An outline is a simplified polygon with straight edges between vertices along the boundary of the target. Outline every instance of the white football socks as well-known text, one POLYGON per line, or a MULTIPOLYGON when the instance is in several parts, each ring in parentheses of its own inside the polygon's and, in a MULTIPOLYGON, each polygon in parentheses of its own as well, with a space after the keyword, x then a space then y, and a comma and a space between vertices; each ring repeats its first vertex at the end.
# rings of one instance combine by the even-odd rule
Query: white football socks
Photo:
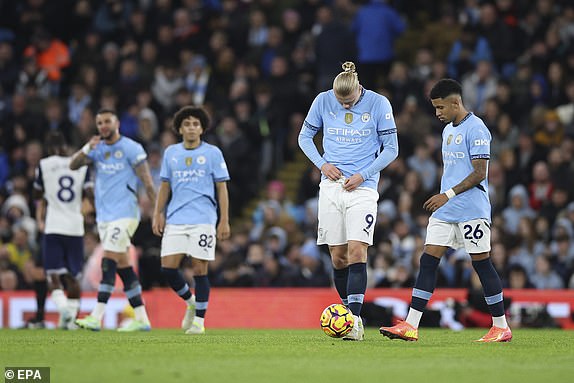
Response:
POLYGON ((499 328, 506 329, 508 326, 505 315, 502 316, 498 317, 493 317, 493 325, 499 328))
POLYGON ((134 308, 135 319, 143 323, 148 324, 150 323, 145 307, 145 305, 141 305, 139 306, 134 308))
POLYGON ((55 305, 59 313, 62 313, 67 307, 68 300, 63 290, 61 289, 54 289, 51 294, 51 298, 55 305))
POLYGON ((423 313, 420 311, 416 310, 411 307, 409 310, 407 317, 405 320, 406 322, 415 328, 418 328, 423 313))
POLYGON ((97 302, 95 307, 90 315, 101 321, 105 312, 106 305, 105 303, 97 302))

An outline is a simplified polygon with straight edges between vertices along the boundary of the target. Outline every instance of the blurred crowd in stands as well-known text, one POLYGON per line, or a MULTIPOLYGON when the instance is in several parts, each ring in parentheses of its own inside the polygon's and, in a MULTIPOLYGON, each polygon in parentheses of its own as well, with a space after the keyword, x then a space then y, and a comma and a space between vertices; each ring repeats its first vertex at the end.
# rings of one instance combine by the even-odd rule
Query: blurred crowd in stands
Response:
MULTIPOLYGON (((95 133, 94 112, 100 108, 117 109, 121 120, 121 133, 142 143, 148 152, 152 174, 157 185, 163 148, 177 141, 169 129, 173 112, 185 104, 204 105, 215 120, 205 139, 220 146, 229 165, 232 239, 220 243, 209 275, 213 286, 330 286, 331 268, 327 250, 315 245, 319 171, 308 164, 293 200, 286 199, 286 183, 277 178, 278 170, 297 158, 297 136, 311 102, 316 93, 330 88, 343 60, 356 62, 361 84, 388 97, 392 104, 399 133, 400 155, 382 174, 375 244, 369 251, 369 287, 412 287, 417 270, 429 214, 421 209, 424 201, 438 191, 442 164, 440 146, 443 124, 436 119, 427 95, 430 88, 439 78, 453 77, 462 83, 465 105, 484 120, 493 136, 489 178, 492 207, 492 259, 507 288, 574 289, 574 3, 566 0, 394 0, 57 0, 0 1, 0 290, 29 288, 39 239, 31 193, 34 170, 45 153, 42 142, 47 131, 62 130, 75 151, 95 133), (266 194, 252 214, 244 216, 245 206, 263 190, 266 194)), ((143 288, 165 285, 160 275, 159 256, 160 239, 151 233, 150 218, 153 202, 141 195, 142 221, 133 241, 143 288)), ((470 287, 473 274, 469 256, 462 251, 452 251, 442 260, 438 287, 470 287)), ((87 262, 83 289, 94 289, 99 281, 97 256, 100 251, 91 208, 87 202, 85 249, 87 262)))

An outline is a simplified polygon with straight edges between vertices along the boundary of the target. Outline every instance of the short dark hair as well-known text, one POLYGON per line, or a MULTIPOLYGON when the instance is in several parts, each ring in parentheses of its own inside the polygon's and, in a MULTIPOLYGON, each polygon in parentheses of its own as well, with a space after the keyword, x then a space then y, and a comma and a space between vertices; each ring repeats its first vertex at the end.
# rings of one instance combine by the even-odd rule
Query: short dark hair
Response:
POLYGON ((431 100, 435 99, 444 98, 454 94, 458 95, 462 97, 462 87, 460 83, 452 79, 441 79, 435 84, 431 90, 429 95, 431 100))
POLYGON ((189 106, 185 106, 178 110, 174 115, 172 128, 178 136, 180 135, 179 130, 183 121, 189 117, 193 117, 197 118, 200 122, 201 126, 203 130, 203 135, 209 129, 210 125, 210 118, 206 111, 202 107, 189 106))
POLYGON ((114 110, 106 108, 101 108, 96 112, 96 116, 102 114, 110 113, 111 114, 116 115, 114 116, 118 117, 117 112, 114 110))

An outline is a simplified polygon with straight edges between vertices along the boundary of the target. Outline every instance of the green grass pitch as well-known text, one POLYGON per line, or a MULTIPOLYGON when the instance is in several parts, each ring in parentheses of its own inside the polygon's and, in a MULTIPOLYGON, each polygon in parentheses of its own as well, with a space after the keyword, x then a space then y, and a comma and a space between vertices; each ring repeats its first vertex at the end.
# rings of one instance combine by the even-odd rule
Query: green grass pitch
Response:
POLYGON ((516 329, 512 343, 479 344, 471 342, 485 333, 484 329, 455 332, 447 330, 422 328, 419 342, 392 341, 380 335, 377 329, 368 328, 363 342, 347 342, 326 337, 321 330, 209 330, 205 336, 188 336, 177 330, 154 330, 148 333, 133 333, 45 330, 0 330, 0 367, 29 366, 51 368, 51 383, 78 382, 87 383, 128 382, 259 383, 340 382, 449 383, 484 382, 557 383, 574 381, 574 331, 516 329))

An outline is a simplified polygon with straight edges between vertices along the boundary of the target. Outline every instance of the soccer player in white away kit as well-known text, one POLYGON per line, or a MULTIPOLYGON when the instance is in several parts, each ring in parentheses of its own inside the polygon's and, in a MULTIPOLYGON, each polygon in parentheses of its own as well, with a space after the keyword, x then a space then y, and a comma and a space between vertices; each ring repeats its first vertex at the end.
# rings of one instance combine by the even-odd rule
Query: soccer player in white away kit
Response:
POLYGON ((207 274, 209 261, 215 260, 215 251, 216 239, 221 240, 229 238, 230 232, 228 212, 229 208, 227 182, 230 178, 224 158, 220 149, 201 140, 202 135, 208 128, 210 123, 208 115, 202 108, 188 106, 180 109, 173 117, 173 128, 182 139, 179 143, 168 146, 164 153, 160 175, 162 182, 159 189, 153 217, 153 230, 156 235, 162 236, 161 255, 162 272, 172 288, 187 304, 187 309, 182 322, 182 328, 189 334, 205 334, 204 321, 209 299, 210 286, 207 274), (191 292, 189 287, 179 271, 179 265, 185 256, 191 256, 195 287, 195 297, 191 292), (217 213, 219 206, 219 224, 217 213))
POLYGON ((104 251, 102 262, 102 278, 98 290, 98 301, 91 314, 84 318, 75 321, 80 327, 99 331, 107 302, 114 289, 116 270, 124 285, 124 291, 135 314, 135 320, 117 331, 149 331, 151 327, 141 296, 142 289, 137 276, 129 262, 127 252, 130 245, 130 239, 139 225, 140 215, 137 194, 137 186, 138 178, 142 181, 149 199, 155 202, 156 195, 147 160, 147 155, 142 146, 129 138, 120 135, 118 118, 114 111, 103 109, 96 114, 96 124, 99 134, 92 137, 85 146, 73 155, 69 168, 76 169, 87 164, 95 164, 95 197, 96 219, 100 238, 104 251))
POLYGON ((451 79, 442 79, 431 89, 430 98, 439 120, 447 124, 442 133, 443 174, 441 181, 441 193, 433 196, 424 203, 423 207, 432 212, 427 228, 427 235, 423 252, 420 261, 420 268, 412 293, 411 305, 406 320, 391 327, 380 327, 380 333, 392 339, 418 341, 418 327, 423 312, 434 290, 439 263, 447 248, 465 248, 472 258, 472 264, 479 277, 482 284, 486 302, 493 317, 493 325, 488 333, 477 342, 507 342, 513 338, 505 316, 501 281, 491 262, 490 255, 490 232, 491 206, 489 201, 487 176, 490 153, 491 134, 481 119, 465 109, 462 100, 462 89, 459 83, 451 79))
POLYGON ((319 94, 312 104, 298 138, 300 148, 322 173, 322 180, 320 184, 318 214, 318 235, 317 244, 328 244, 334 270, 335 286, 342 301, 352 312, 355 318, 354 329, 343 339, 348 340, 363 340, 364 331, 360 315, 367 283, 367 247, 373 243, 373 232, 377 215, 378 192, 377 187, 381 171, 398 156, 398 138, 391 105, 387 98, 372 91, 364 89, 359 82, 354 63, 346 62, 342 65, 343 71, 334 78, 333 89, 319 94), (318 152, 313 140, 319 130, 323 130, 323 156, 318 152))
POLYGON ((51 297, 59 313, 58 327, 64 329, 73 329, 75 320, 79 309, 80 287, 78 279, 82 272, 84 261, 83 239, 84 231, 84 218, 82 214, 82 198, 84 190, 93 186, 89 180, 88 166, 84 166, 76 170, 70 170, 69 166, 71 159, 66 153, 65 139, 60 132, 53 131, 48 133, 46 141, 49 156, 41 160, 37 169, 34 184, 34 191, 35 197, 38 202, 36 213, 39 231, 43 232, 42 245, 42 251, 43 263, 51 290, 51 297), (63 290, 62 285, 66 285, 67 297, 63 290))

